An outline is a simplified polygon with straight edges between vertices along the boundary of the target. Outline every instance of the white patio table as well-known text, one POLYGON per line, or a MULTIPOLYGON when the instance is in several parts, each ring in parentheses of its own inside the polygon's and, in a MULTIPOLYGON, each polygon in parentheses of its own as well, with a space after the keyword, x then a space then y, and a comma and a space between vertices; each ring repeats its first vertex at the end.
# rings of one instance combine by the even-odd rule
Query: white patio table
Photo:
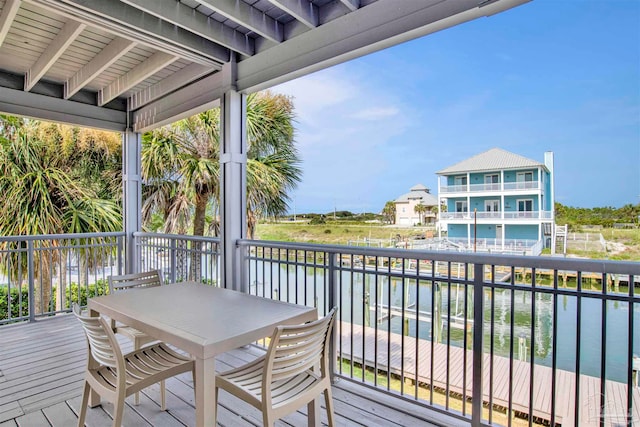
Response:
MULTIPOLYGON (((263 298, 192 282, 184 282, 164 286, 133 290, 89 299, 88 306, 93 315, 102 314, 135 328, 187 352, 195 358, 196 379, 195 386, 196 426, 214 426, 216 408, 214 404, 215 380, 215 356, 241 346, 246 345, 270 335, 276 326, 282 324, 298 324, 317 319, 317 309, 263 298)), ((90 406, 99 405, 99 396, 91 396, 90 406)))

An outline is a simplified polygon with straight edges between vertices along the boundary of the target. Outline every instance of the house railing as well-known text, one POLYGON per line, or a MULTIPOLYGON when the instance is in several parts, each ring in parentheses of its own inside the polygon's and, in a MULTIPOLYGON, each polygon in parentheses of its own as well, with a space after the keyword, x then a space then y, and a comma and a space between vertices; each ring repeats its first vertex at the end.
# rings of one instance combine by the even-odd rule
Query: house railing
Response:
POLYGON ((554 425, 599 425, 614 422, 628 424, 640 418, 636 402, 640 397, 640 390, 633 386, 640 353, 640 297, 633 287, 640 285, 640 263, 490 255, 285 243, 243 240, 238 242, 239 252, 245 258, 243 279, 249 293, 269 298, 317 307, 321 315, 333 306, 338 306, 336 376, 358 382, 479 425, 513 425, 518 418, 523 423, 554 425))
POLYGON ((526 181, 522 182, 487 183, 463 185, 444 185, 439 187, 439 194, 450 193, 479 192, 495 192, 521 190, 537 190, 541 188, 541 184, 537 181, 526 181))
POLYGON ((553 212, 549 211, 479 211, 477 212, 441 212, 438 217, 442 220, 457 220, 490 219, 519 220, 520 219, 553 219, 553 212))
POLYGON ((72 234, 0 237, 0 324, 31 320, 69 310, 72 302, 86 303, 86 297, 104 294, 108 288, 106 277, 124 270, 124 233, 93 233, 91 234, 72 234))
MULTIPOLYGON (((640 389, 636 387, 640 358, 640 263, 543 257, 512 256, 238 240, 236 249, 244 268, 237 274, 246 293, 316 307, 321 315, 336 305, 340 310, 336 331, 334 372, 339 379, 355 381, 461 419, 471 421, 473 425, 512 425, 523 422, 532 425, 630 425, 640 421, 640 389)), ((26 320, 68 310, 69 301, 105 293, 106 275, 123 270, 124 235, 118 234, 45 236, 3 238, 0 253, 8 283, 0 289, 28 288, 26 296, 17 295, 8 305, 17 305, 18 312, 2 322, 26 320), (36 296, 43 288, 40 284, 47 274, 66 283, 53 293, 64 295, 58 307, 47 299, 38 307, 36 296)), ((219 286, 219 239, 144 233, 135 233, 139 269, 160 268, 169 281, 196 280, 219 286)))
POLYGON ((220 238, 153 233, 134 233, 135 240, 139 258, 139 271, 160 270, 168 283, 173 283, 188 280, 201 282, 217 286, 220 282, 220 238))

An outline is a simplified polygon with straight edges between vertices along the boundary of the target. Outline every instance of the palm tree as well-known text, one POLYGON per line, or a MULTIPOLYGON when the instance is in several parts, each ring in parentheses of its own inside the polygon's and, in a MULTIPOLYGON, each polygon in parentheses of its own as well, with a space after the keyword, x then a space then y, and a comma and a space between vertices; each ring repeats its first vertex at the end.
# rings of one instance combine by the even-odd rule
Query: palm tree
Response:
MULTIPOLYGON (((94 189, 83 185, 75 174, 72 162, 63 153, 56 139, 46 141, 38 138, 41 123, 33 121, 15 121, 2 117, 2 123, 10 122, 15 125, 10 132, 0 137, 0 194, 4 195, 0 202, 0 210, 4 213, 0 219, 0 236, 78 233, 118 231, 122 226, 121 210, 115 201, 99 198, 94 189)), ((45 250, 37 252, 34 262, 36 278, 36 313, 44 312, 51 301, 51 277, 53 268, 62 252, 45 250)), ((12 274, 19 274, 26 260, 13 252, 3 252, 2 267, 9 266, 12 274)), ((55 242, 42 244, 56 246, 55 242)))
MULTIPOLYGON (((194 235, 204 235, 206 229, 217 235, 217 223, 207 225, 207 212, 213 212, 211 218, 215 223, 218 211, 220 118, 218 109, 213 109, 145 135, 143 139, 142 162, 142 172, 145 183, 143 214, 143 222, 148 225, 153 212, 162 212, 165 220, 164 231, 184 233, 190 227, 194 235)), ((250 94, 247 98, 247 129, 248 149, 247 172, 247 195, 249 234, 252 238, 255 222, 260 216, 284 214, 287 210, 288 193, 300 180, 299 161, 293 138, 293 104, 288 97, 267 92, 250 94)))
POLYGON ((419 216, 419 221, 421 225, 425 225, 424 224, 423 218, 425 213, 429 211, 429 208, 425 205, 421 203, 418 204, 414 206, 414 212, 418 214, 419 216))
MULTIPOLYGON (((169 233, 186 234, 190 229, 193 235, 219 234, 218 212, 219 206, 219 163, 220 109, 213 109, 144 135, 143 139, 142 156, 142 172, 144 183, 143 225, 149 226, 153 213, 161 213, 164 219, 163 231, 169 233)), ((284 214, 287 210, 288 194, 300 180, 299 160, 294 142, 293 115, 293 105, 291 99, 283 95, 272 94, 268 91, 247 96, 247 140, 248 144, 247 175, 247 216, 249 237, 254 238, 255 225, 259 217, 284 214)), ((197 250, 193 250, 191 278, 198 280, 199 275, 197 250)))
POLYGON ((395 202, 393 201, 387 201, 382 211, 382 213, 386 221, 391 224, 395 222, 396 208, 395 202))

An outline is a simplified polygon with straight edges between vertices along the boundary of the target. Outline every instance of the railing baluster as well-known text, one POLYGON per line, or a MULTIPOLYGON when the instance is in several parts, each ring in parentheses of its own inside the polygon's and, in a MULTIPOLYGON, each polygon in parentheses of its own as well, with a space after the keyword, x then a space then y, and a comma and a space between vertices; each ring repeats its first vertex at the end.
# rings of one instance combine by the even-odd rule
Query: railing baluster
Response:
POLYGON ((472 425, 475 427, 481 426, 482 420, 483 396, 483 358, 484 354, 483 349, 483 319, 484 313, 483 308, 484 290, 483 286, 484 276, 484 264, 474 263, 473 292, 473 314, 474 318, 473 335, 473 377, 472 394, 473 398, 472 403, 472 425))

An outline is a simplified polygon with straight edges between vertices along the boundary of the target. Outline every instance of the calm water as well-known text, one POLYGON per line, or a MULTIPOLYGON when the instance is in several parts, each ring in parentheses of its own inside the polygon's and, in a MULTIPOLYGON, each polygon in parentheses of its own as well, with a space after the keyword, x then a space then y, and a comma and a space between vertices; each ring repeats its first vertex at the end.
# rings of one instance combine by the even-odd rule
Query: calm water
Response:
MULTIPOLYGON (((532 321, 535 332, 533 343, 535 363, 547 366, 552 364, 553 312, 553 296, 545 294, 536 294, 535 310, 532 314, 532 294, 527 292, 514 292, 514 310, 511 309, 511 290, 496 290, 492 301, 490 292, 486 291, 484 300, 485 334, 485 349, 489 351, 491 340, 490 322, 492 305, 495 319, 493 333, 494 351, 497 355, 508 356, 512 345, 514 357, 530 360, 532 321), (512 314, 514 318, 514 340, 510 333, 512 314), (524 352, 520 352, 524 344, 524 352)), ((404 330, 408 335, 430 340, 432 335, 432 290, 430 284, 417 287, 414 281, 406 280, 403 287, 402 280, 379 277, 377 283, 374 275, 352 274, 344 272, 341 277, 341 315, 343 320, 373 326, 375 321, 373 308, 378 304, 402 307, 418 308, 424 321, 411 320, 403 327, 400 317, 393 317, 389 323, 385 320, 378 324, 379 330, 386 330, 390 324, 391 332, 400 333, 404 330)), ((293 302, 323 305, 326 297, 327 282, 323 270, 306 271, 301 267, 280 267, 251 263, 252 293, 262 294, 262 288, 268 294, 293 302)), ((626 303, 608 302, 606 306, 606 352, 604 356, 607 379, 626 382, 629 367, 627 366, 629 307, 626 303)), ((601 321, 603 308, 601 301, 582 297, 581 306, 580 370, 582 374, 600 377, 601 361, 601 321)), ((576 352, 577 298, 570 296, 557 296, 557 369, 575 372, 576 352)), ((448 336, 452 345, 463 347, 464 335, 461 322, 452 322, 451 331, 446 330, 447 309, 453 318, 464 316, 465 288, 442 284, 436 294, 436 306, 436 319, 442 319, 434 331, 436 337, 440 334, 440 342, 446 343, 448 336)), ((640 306, 636 305, 634 309, 633 353, 640 356, 640 306)), ((472 294, 467 296, 468 316, 472 318, 472 294)), ((471 336, 467 335, 467 342, 471 347, 471 336)), ((626 287, 619 290, 625 293, 626 287)))

